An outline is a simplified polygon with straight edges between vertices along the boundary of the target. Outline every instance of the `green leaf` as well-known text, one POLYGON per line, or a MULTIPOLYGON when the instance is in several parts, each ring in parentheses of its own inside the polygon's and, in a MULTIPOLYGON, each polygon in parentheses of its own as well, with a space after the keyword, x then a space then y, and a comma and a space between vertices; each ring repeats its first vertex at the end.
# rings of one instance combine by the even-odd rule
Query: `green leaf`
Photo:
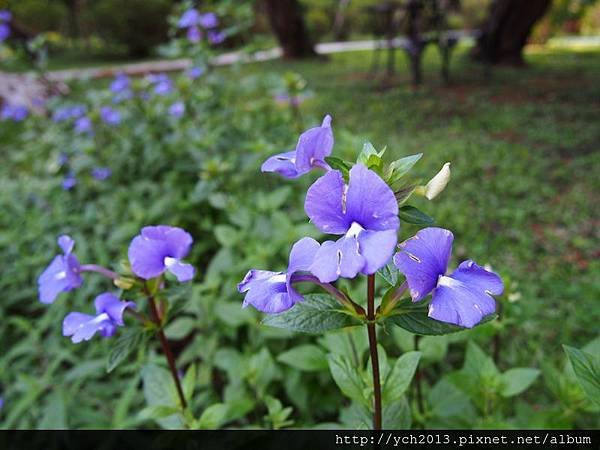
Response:
POLYGON ((322 349, 320 347, 313 345, 301 345, 280 354, 277 358, 277 360, 288 365, 303 371, 320 371, 328 368, 328 364, 326 356, 322 349))
POLYGON ((203 412, 198 421, 197 427, 200 429, 216 429, 220 427, 227 420, 227 416, 229 408, 228 405, 221 403, 216 403, 206 408, 203 412))
POLYGON ((165 418, 179 413, 179 409, 173 406, 161 405, 153 405, 143 408, 139 413, 139 418, 143 420, 151 419, 156 420, 165 418))
POLYGON ((399 271, 393 263, 391 262, 376 272, 391 286, 396 286, 398 282, 399 275, 399 271))
POLYGON ((179 340, 184 338, 191 333, 195 326, 195 322, 193 318, 189 317, 179 317, 172 322, 167 325, 165 329, 165 333, 169 340, 179 340))
MULTIPOLYGON (((176 388, 169 372, 163 368, 153 364, 147 364, 142 369, 141 374, 143 382, 143 389, 145 398, 148 406, 153 407, 158 405, 161 406, 171 407, 177 410, 178 402, 176 388)), ((184 424, 179 414, 172 414, 161 418, 155 419, 163 429, 182 429, 184 424)))
POLYGON ((338 170, 342 173, 345 180, 348 180, 349 172, 352 167, 352 163, 336 157, 326 157, 325 160, 334 170, 338 170))
POLYGON ((387 183, 391 185, 395 183, 407 173, 408 173, 413 166, 420 160, 423 155, 423 153, 416 154, 401 158, 393 162, 388 166, 386 178, 387 183))
POLYGON ((396 362, 383 383, 382 395, 384 402, 392 402, 400 398, 405 393, 408 388, 417 368, 422 353, 413 351, 406 353, 399 358, 396 362))
POLYGON ((540 372, 538 369, 528 368, 512 368, 505 372, 501 375, 502 389, 500 393, 503 397, 511 397, 519 394, 526 390, 535 380, 539 376, 540 372))
POLYGON ((182 388, 184 393, 184 397, 189 401, 191 401, 194 391, 196 384, 197 374, 196 365, 192 364, 187 370, 183 379, 182 384, 182 388))
POLYGON ((289 310, 280 314, 267 316, 261 323, 269 326, 307 333, 317 334, 332 330, 348 327, 360 325, 361 321, 355 317, 348 311, 343 308, 333 297, 323 294, 314 294, 310 295, 306 295, 304 301, 297 304, 289 310))
POLYGON ((365 405, 369 405, 369 401, 364 396, 365 385, 359 373, 359 368, 352 364, 351 360, 343 356, 334 354, 329 354, 327 357, 330 371, 334 380, 344 395, 352 399, 365 405))
POLYGON ((410 224, 421 225, 432 225, 435 221, 434 219, 413 206, 405 205, 400 208, 399 214, 400 220, 410 224))
POLYGON ((405 396, 393 402, 384 403, 382 411, 382 424, 384 429, 410 429, 412 421, 410 406, 405 396))
POLYGON ((145 330, 138 328, 128 328, 123 331, 123 334, 116 339, 109 353, 106 366, 106 371, 109 372, 113 371, 132 351, 136 349, 146 341, 148 337, 148 335, 145 330))
POLYGON ((600 357, 570 346, 563 345, 563 348, 566 353, 581 387, 588 398, 593 402, 600 405, 600 357))
POLYGON ((385 148, 379 153, 370 142, 365 142, 362 150, 359 155, 356 162, 362 164, 369 168, 381 169, 383 164, 381 158, 385 152, 385 148))
MULTIPOLYGON (((390 323, 398 326, 414 334, 423 335, 443 335, 466 330, 466 328, 428 318, 428 307, 426 302, 413 303, 408 297, 400 301, 395 309, 387 316, 383 318, 384 323, 390 323)), ((478 326, 496 318, 496 314, 492 314, 485 317, 478 325, 478 326)))

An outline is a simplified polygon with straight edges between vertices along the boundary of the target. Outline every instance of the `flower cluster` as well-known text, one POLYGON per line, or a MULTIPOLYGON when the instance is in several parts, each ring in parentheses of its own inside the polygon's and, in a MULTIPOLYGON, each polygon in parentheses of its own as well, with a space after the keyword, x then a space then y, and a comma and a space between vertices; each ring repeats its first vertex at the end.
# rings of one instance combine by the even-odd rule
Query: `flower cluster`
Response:
POLYGON ((12 13, 7 10, 0 10, 0 43, 4 41, 9 37, 11 32, 9 24, 12 18, 12 13))
MULTIPOLYGON (((445 276, 451 253, 452 232, 439 228, 426 228, 400 245, 400 251, 395 254, 400 226, 398 201, 394 192, 379 174, 360 160, 345 172, 332 168, 327 160, 331 154, 334 143, 330 116, 325 116, 321 126, 310 129, 301 134, 294 151, 285 152, 271 157, 262 164, 262 172, 275 172, 287 178, 296 178, 314 169, 322 169, 326 173, 316 180, 307 191, 304 208, 311 222, 324 234, 337 235, 336 240, 327 240, 320 244, 311 238, 303 238, 292 246, 287 272, 274 272, 251 269, 238 286, 239 292, 245 294, 244 307, 251 305, 265 313, 281 313, 304 299, 293 287, 294 282, 312 281, 331 291, 331 284, 340 278, 353 279, 359 274, 372 275, 393 260, 399 271, 404 275, 414 302, 420 301, 430 294, 429 316, 434 319, 464 327, 472 327, 495 310, 495 302, 491 295, 501 295, 503 288, 502 281, 497 275, 478 266, 472 261, 465 261, 449 276, 445 276)), ((449 179, 449 163, 422 191, 427 198, 434 198, 443 190, 449 179)))
POLYGON ((202 40, 204 33, 206 33, 208 41, 214 45, 222 43, 226 39, 226 35, 221 31, 217 30, 219 23, 218 17, 212 12, 201 14, 198 10, 191 8, 184 12, 178 21, 177 26, 181 29, 185 29, 187 38, 191 43, 197 43, 202 40))
MULTIPOLYGON (((138 235, 131 242, 128 253, 131 270, 141 282, 159 278, 166 272, 172 273, 179 282, 191 281, 195 273, 194 267, 181 261, 189 253, 193 240, 190 234, 180 228, 161 225, 144 227, 138 235)), ((58 238, 58 243, 63 253, 55 257, 38 279, 39 298, 42 303, 49 304, 53 303, 61 293, 72 291, 82 286, 84 272, 94 272, 109 278, 116 286, 124 277, 104 267, 94 264, 81 264, 73 252, 75 243, 71 237, 64 235, 58 238)), ((136 304, 130 301, 125 301, 108 291, 97 296, 94 303, 96 314, 92 315, 79 312, 71 312, 65 318, 63 324, 63 336, 70 336, 74 343, 90 339, 97 333, 105 337, 113 336, 118 327, 124 326, 123 316, 126 310, 136 310, 136 304)), ((131 284, 137 282, 132 279, 131 284)))

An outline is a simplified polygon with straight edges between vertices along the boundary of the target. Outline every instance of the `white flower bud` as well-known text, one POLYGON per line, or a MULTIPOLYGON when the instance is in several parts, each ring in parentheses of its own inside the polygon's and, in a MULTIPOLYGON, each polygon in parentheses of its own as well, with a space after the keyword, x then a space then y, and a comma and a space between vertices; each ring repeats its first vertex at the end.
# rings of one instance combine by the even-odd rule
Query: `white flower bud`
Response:
POLYGON ((425 187, 425 191, 424 195, 428 200, 432 200, 440 194, 444 190, 450 179, 451 174, 450 167, 450 162, 446 162, 443 166, 441 170, 429 181, 425 187))

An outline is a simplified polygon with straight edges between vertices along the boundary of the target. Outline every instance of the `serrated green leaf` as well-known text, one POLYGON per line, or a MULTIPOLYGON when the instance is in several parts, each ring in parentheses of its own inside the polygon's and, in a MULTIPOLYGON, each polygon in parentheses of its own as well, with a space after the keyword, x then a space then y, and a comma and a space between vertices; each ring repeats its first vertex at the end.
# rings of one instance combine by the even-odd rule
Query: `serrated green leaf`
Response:
POLYGON ((297 304, 292 308, 284 313, 268 316, 261 322, 265 325, 301 332, 315 334, 337 329, 360 325, 360 321, 341 306, 333 297, 323 294, 305 295, 305 300, 297 304))
POLYGON ((567 355, 580 385, 587 397, 593 402, 600 405, 600 357, 570 346, 564 345, 562 346, 567 355))
POLYGON ((382 396, 384 402, 392 402, 402 397, 408 388, 417 368, 421 356, 420 352, 411 351, 401 356, 396 362, 383 383, 382 396))
POLYGON ((392 261, 376 272, 391 286, 396 286, 398 282, 399 275, 399 271, 395 265, 394 265, 392 261))
POLYGON ((540 373, 539 369, 527 368, 512 368, 505 372, 501 375, 502 387, 500 394, 504 397, 511 397, 519 394, 526 390, 536 379, 540 373))
POLYGON ((326 355, 320 347, 313 345, 300 345, 280 354, 276 360, 303 371, 319 371, 327 369, 328 365, 326 355))
POLYGON ((356 367, 352 364, 351 360, 343 356, 334 354, 329 354, 327 357, 331 374, 334 380, 344 395, 364 405, 369 405, 369 401, 365 398, 364 393, 366 387, 356 367))
POLYGON ((326 157, 325 160, 331 167, 331 168, 335 170, 339 170, 342 174, 345 180, 348 181, 349 172, 353 164, 340 158, 334 157, 326 157))
POLYGON ((147 334, 145 330, 137 328, 129 328, 123 331, 123 334, 116 339, 113 346, 110 351, 107 360, 106 371, 110 372, 116 368, 132 351, 136 349, 145 342, 147 338, 147 334))
POLYGON ((432 225, 435 221, 434 219, 413 206, 405 205, 400 208, 399 213, 400 220, 410 224, 421 225, 432 225))

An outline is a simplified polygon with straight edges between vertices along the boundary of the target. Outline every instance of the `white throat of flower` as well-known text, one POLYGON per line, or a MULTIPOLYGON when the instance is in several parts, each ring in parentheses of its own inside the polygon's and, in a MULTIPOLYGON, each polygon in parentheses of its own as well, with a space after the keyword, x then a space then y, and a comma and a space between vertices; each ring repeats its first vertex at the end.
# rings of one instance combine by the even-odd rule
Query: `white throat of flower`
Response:
POLYGON ((278 274, 273 276, 269 278, 269 283, 274 283, 272 284, 279 283, 285 283, 286 281, 286 274, 284 273, 280 273, 278 274))
POLYGON ((350 227, 346 233, 345 237, 350 237, 357 238, 362 231, 364 231, 364 229, 359 223, 355 222, 353 222, 350 227))

